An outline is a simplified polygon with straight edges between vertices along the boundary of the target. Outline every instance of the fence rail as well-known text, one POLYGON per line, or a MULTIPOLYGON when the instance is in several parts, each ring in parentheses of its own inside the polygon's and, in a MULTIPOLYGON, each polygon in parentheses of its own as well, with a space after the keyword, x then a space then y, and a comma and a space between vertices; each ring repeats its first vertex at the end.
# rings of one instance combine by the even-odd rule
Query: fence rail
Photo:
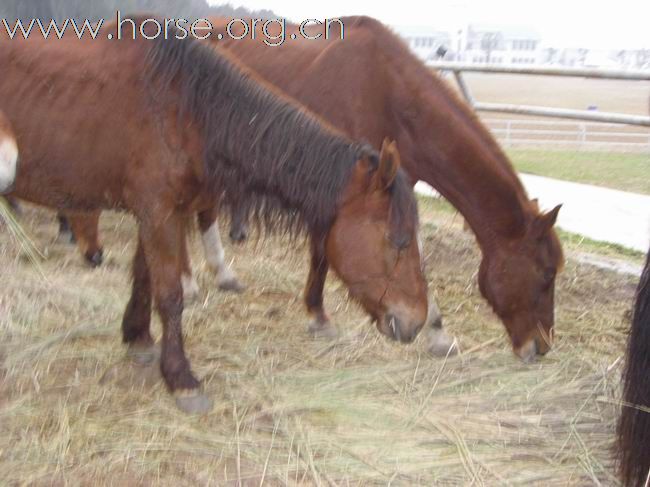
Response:
POLYGON ((642 116, 614 113, 536 106, 490 103, 475 101, 468 86, 461 73, 466 72, 494 73, 526 75, 580 77, 634 81, 650 81, 650 71, 614 70, 604 70, 577 68, 570 68, 494 65, 460 63, 456 62, 431 62, 427 65, 434 69, 453 72, 460 89, 467 102, 477 111, 570 119, 650 127, 650 116, 642 116))
POLYGON ((552 146, 557 148, 562 146, 587 150, 615 149, 638 152, 650 152, 650 131, 644 131, 631 126, 627 130, 616 124, 538 120, 484 119, 483 121, 502 144, 507 147, 524 146, 552 146))

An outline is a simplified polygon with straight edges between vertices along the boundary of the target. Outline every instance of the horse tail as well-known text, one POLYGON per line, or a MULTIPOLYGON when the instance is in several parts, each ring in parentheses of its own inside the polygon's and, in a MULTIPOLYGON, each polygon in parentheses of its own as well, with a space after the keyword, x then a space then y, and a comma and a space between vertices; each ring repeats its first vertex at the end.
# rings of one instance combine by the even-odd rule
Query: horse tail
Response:
POLYGON ((623 406, 618 425, 618 451, 619 471, 625 486, 631 487, 642 487, 650 485, 650 250, 637 292, 631 331, 628 339, 626 363, 623 378, 623 406))

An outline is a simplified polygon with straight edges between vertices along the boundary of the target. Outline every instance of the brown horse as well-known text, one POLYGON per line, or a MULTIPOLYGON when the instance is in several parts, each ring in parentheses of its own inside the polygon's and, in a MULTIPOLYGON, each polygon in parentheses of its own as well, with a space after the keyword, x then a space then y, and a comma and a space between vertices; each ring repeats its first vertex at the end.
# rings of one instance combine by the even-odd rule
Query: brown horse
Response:
POLYGON ((619 461, 619 470, 625 485, 631 487, 644 487, 650 484, 650 250, 637 292, 631 330, 628 340, 625 371, 623 377, 623 406, 618 425, 618 437, 617 454, 619 461))
MULTIPOLYGON (((393 143, 383 145, 381 153, 356 143, 258 80, 230 57, 196 41, 109 40, 106 35, 115 26, 108 26, 94 42, 0 39, 0 103, 12 121, 21 149, 21 169, 12 195, 35 203, 64 210, 124 209, 135 214, 140 230, 134 261, 132 294, 123 318, 122 333, 131 353, 151 361, 154 357, 149 318, 154 301, 163 325, 160 367, 167 386, 177 397, 178 406, 189 413, 209 410, 212 401, 200 392, 200 384, 193 374, 183 348, 182 319, 181 257, 187 216, 217 202, 229 208, 245 200, 253 210, 252 215, 268 228, 295 234, 304 230, 310 237, 313 267, 331 264, 352 295, 375 320, 380 331, 396 341, 411 342, 426 322, 427 293, 418 246, 416 202, 393 143)), ((146 34, 156 33, 149 24, 146 34)))
MULTIPOLYGON (((377 147, 386 136, 397 141, 406 171, 413 182, 420 180, 429 183, 459 210, 474 231, 483 254, 479 272, 480 290, 505 325, 517 355, 527 361, 549 350, 552 344, 554 320, 554 286, 556 274, 563 265, 562 248, 553 228, 560 206, 544 214, 529 199, 510 162, 495 140, 471 110, 445 83, 418 60, 394 33, 377 21, 366 17, 342 18, 345 28, 345 41, 332 30, 330 39, 306 40, 299 37, 272 49, 263 43, 264 35, 259 24, 256 40, 231 40, 227 37, 216 42, 221 48, 229 50, 264 79, 278 87, 351 137, 366 140, 377 147)), ((450 341, 438 327, 432 341, 432 349, 445 353, 450 341)), ((312 296, 318 296, 328 268, 324 265, 314 277, 312 296)), ((316 304, 314 314, 322 319, 313 324, 317 328, 326 329, 331 326, 316 304)), ((216 32, 225 32, 227 19, 212 19, 216 32)), ((218 228, 207 219, 203 218, 202 228, 218 228)), ((289 25, 286 32, 298 32, 298 26, 289 25)), ((221 254, 220 241, 214 254, 221 254)))
MULTIPOLYGON (((386 135, 397 141, 406 171, 413 182, 421 180, 431 184, 461 212, 475 233, 483 253, 479 276, 480 290, 507 327, 516 355, 527 361, 551 348, 554 322, 554 284, 556 273, 563 263, 560 243, 552 227, 556 220, 559 207, 546 214, 540 214, 535 204, 531 202, 506 156, 472 111, 438 78, 431 73, 388 28, 368 17, 342 18, 345 29, 345 40, 333 30, 329 39, 309 40, 290 40, 270 51, 260 40, 264 32, 258 32, 257 40, 237 41, 225 37, 218 45, 229 50, 260 75, 352 137, 364 139, 376 146, 386 135)), ((216 33, 225 31, 226 20, 214 20, 216 33)), ((298 32, 298 26, 289 26, 286 32, 298 32)), ((322 27, 317 27, 312 34, 322 33, 322 27)))
POLYGON ((2 112, 0 112, 0 194, 8 193, 13 187, 16 177, 18 161, 18 148, 15 135, 11 126, 8 120, 2 112))

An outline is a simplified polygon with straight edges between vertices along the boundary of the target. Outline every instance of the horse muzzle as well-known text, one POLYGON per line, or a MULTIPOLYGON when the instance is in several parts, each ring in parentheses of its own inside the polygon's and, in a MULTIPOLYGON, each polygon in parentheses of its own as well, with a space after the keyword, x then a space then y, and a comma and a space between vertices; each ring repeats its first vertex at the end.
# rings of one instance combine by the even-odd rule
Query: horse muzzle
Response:
POLYGON ((426 321, 416 324, 407 324, 395 315, 390 313, 384 315, 379 324, 379 330, 388 337, 396 341, 403 343, 412 343, 426 323, 426 321))
POLYGON ((514 350, 515 354, 525 363, 533 363, 537 357, 546 355, 552 349, 552 328, 550 336, 546 336, 546 334, 538 333, 527 341, 524 345, 514 350))

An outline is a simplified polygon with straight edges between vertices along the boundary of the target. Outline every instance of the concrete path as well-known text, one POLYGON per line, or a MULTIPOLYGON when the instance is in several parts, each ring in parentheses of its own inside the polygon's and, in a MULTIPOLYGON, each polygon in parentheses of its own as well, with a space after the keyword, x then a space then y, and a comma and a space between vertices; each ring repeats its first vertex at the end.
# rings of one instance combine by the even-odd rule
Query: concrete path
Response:
MULTIPOLYGON (((560 203, 564 204, 559 214, 558 226, 565 230, 597 240, 619 244, 646 253, 650 244, 650 196, 626 192, 600 187, 558 180, 525 174, 519 175, 531 198, 538 198, 542 209, 550 209, 560 203)), ((418 183, 416 190, 424 194, 433 195, 437 194, 426 183, 418 183)), ((650 165, 647 172, 650 174, 650 165)))

